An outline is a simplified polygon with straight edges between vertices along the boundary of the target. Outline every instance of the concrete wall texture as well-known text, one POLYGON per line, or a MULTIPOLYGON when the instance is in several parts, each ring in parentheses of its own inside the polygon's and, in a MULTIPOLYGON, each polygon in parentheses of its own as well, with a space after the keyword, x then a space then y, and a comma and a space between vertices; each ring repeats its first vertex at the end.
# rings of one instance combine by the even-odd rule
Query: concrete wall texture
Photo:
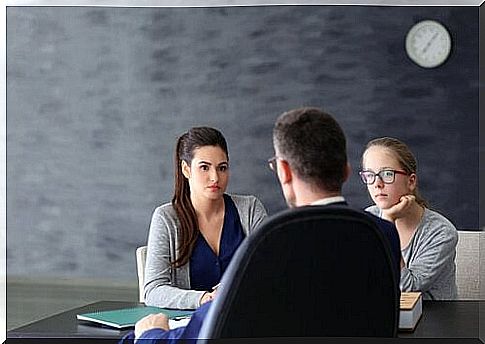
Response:
POLYGON ((358 208, 371 203, 357 176, 363 146, 371 137, 395 136, 410 144, 418 159, 421 191, 434 208, 448 216, 459 229, 478 229, 479 102, 478 87, 478 8, 469 7, 299 6, 273 6, 265 7, 195 8, 17 7, 7 7, 7 276, 51 276, 135 279, 135 247, 145 244, 153 208, 171 199, 173 187, 173 150, 176 137, 193 125, 209 125, 219 128, 228 140, 232 173, 229 192, 258 195, 271 214, 286 207, 276 179, 265 163, 272 154, 271 132, 274 119, 285 110, 305 105, 322 107, 335 115, 348 135, 348 153, 354 172, 343 193, 358 208), (453 51, 446 64, 434 69, 422 69, 405 56, 404 41, 408 29, 422 18, 441 21, 452 35, 453 51))

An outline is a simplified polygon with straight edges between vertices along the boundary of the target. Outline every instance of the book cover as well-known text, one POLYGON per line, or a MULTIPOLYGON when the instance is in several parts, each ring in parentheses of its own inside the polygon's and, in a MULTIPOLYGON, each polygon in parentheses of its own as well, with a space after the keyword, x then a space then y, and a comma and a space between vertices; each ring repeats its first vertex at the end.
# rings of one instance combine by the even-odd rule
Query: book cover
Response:
POLYGON ((400 305, 399 330, 413 331, 422 314, 422 296, 421 292, 401 292, 400 305))
POLYGON ((76 319, 93 322, 120 329, 131 327, 134 327, 135 323, 142 318, 150 314, 163 313, 171 320, 176 320, 190 317, 194 311, 190 310, 177 310, 161 308, 149 306, 142 307, 135 307, 122 309, 103 311, 99 311, 88 313, 78 314, 76 319))

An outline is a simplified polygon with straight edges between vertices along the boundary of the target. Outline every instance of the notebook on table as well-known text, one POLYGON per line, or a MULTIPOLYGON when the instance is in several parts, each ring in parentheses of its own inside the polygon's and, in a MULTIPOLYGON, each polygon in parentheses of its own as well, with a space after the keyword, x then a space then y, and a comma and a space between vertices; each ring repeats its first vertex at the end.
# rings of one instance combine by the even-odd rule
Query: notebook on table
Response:
POLYGON ((77 319, 96 323, 120 329, 134 327, 137 321, 150 314, 164 313, 168 318, 172 326, 173 321, 187 319, 191 316, 194 311, 192 310, 180 310, 168 309, 150 306, 145 306, 143 307, 136 307, 113 310, 92 312, 88 313, 78 314, 77 319))

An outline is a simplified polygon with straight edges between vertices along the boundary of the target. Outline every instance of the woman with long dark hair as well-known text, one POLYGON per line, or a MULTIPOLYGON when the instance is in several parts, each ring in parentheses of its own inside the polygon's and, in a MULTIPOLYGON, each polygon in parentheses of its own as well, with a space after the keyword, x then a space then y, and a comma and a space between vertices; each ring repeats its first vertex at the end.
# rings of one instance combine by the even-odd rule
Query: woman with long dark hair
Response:
POLYGON ((230 195, 225 193, 229 178, 229 161, 226 140, 218 130, 208 127, 194 127, 179 137, 176 145, 174 161, 175 173, 174 195, 171 202, 156 208, 153 214, 149 232, 145 273, 145 304, 154 306, 183 309, 194 309, 211 300, 215 294, 214 286, 218 284, 234 253, 244 238, 256 228, 266 216, 266 212, 261 202, 255 196, 230 195))

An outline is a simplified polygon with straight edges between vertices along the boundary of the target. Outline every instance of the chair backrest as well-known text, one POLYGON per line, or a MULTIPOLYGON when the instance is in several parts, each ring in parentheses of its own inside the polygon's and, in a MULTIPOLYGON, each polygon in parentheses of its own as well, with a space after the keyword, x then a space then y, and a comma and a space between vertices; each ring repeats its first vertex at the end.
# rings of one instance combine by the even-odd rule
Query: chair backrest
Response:
POLYGON ((144 284, 145 270, 146 256, 147 246, 141 246, 136 249, 136 260, 137 270, 138 282, 139 298, 139 302, 144 302, 144 284))
POLYGON ((257 231, 249 236, 238 249, 224 275, 218 290, 218 295, 210 309, 199 334, 200 342, 215 338, 246 337, 324 337, 354 336, 393 337, 397 334, 400 291, 388 243, 381 232, 367 215, 346 207, 309 206, 287 210, 266 220, 257 231))
POLYGON ((460 231, 457 232, 459 237, 456 249, 456 256, 455 260, 456 268, 456 280, 457 284, 458 298, 464 300, 468 299, 475 300, 481 299, 484 295, 480 295, 480 284, 485 283, 484 281, 480 279, 480 243, 482 240, 482 246, 485 236, 485 232, 481 231, 460 231))

